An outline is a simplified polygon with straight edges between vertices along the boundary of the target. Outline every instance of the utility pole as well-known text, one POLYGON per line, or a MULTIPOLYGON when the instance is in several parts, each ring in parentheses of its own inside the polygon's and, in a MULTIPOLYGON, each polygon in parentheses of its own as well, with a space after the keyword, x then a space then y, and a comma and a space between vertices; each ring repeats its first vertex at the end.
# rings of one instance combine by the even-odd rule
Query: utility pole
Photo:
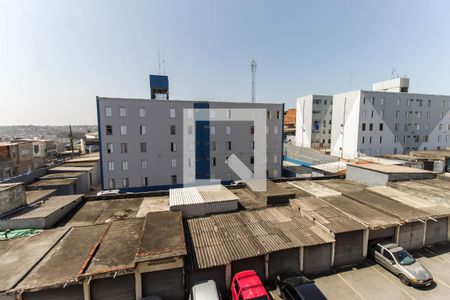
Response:
POLYGON ((257 64, 255 60, 253 59, 251 63, 252 82, 252 103, 255 103, 256 99, 256 70, 257 64))

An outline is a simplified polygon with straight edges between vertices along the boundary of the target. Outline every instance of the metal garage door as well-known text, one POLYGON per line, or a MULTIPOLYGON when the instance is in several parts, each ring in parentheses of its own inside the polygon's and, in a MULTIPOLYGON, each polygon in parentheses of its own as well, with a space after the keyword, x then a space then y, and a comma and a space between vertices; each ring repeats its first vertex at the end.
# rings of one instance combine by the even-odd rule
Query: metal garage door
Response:
POLYGON ((143 297, 147 296, 156 295, 160 297, 165 300, 180 300, 184 299, 183 272, 182 268, 173 269, 153 272, 142 273, 142 291, 143 297))
POLYGON ((423 239, 425 227, 425 224, 418 222, 411 223, 407 223, 400 227, 399 245, 406 249, 417 249, 422 248, 423 244, 423 239))
POLYGON ((335 239, 336 239, 335 246, 335 260, 334 265, 335 267, 348 265, 355 264, 360 262, 364 259, 363 254, 363 231, 360 230, 351 232, 336 234, 335 239))
POLYGON ((304 254, 303 269, 305 274, 310 275, 329 272, 331 269, 331 244, 322 244, 324 245, 313 246, 304 248, 304 254))
POLYGON ((374 240, 383 239, 394 240, 395 232, 395 227, 390 227, 390 228, 374 230, 370 230, 369 233, 369 240, 374 240))
POLYGON ((426 245, 447 241, 448 227, 448 218, 446 217, 444 218, 440 218, 436 220, 439 222, 435 222, 431 220, 430 219, 427 223, 426 238, 426 245))
POLYGON ((91 300, 115 300, 119 299, 124 300, 135 300, 135 285, 134 274, 130 274, 126 275, 118 276, 114 279, 110 278, 99 279, 91 281, 91 300))
POLYGON ((265 278, 265 261, 264 256, 259 256, 257 257, 256 257, 234 261, 232 263, 232 277, 237 273, 241 271, 248 270, 254 270, 263 281, 265 278))
POLYGON ((215 281, 217 286, 222 293, 226 292, 226 283, 225 279, 226 271, 225 266, 221 266, 217 267, 204 269, 198 269, 189 271, 188 277, 189 287, 190 288, 198 282, 208 280, 210 279, 215 281))
POLYGON ((272 284, 278 274, 287 272, 296 271, 298 272, 300 268, 299 259, 299 254, 300 248, 294 248, 286 250, 274 252, 269 254, 269 279, 268 284, 272 284))
POLYGON ((52 289, 41 291, 30 293, 25 293, 21 296, 23 300, 46 300, 50 299, 55 300, 83 300, 83 290, 81 285, 77 285, 75 286, 70 286, 63 289, 62 288, 56 289, 52 289))

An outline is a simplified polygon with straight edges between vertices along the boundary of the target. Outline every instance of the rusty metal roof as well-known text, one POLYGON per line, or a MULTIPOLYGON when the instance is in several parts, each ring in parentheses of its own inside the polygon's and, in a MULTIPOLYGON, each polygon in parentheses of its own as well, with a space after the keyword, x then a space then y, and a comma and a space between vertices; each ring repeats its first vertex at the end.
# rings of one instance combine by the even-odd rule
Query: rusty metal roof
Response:
POLYGON ((305 246, 313 246, 332 242, 335 240, 316 225, 304 217, 296 209, 286 206, 284 207, 276 207, 259 210, 225 214, 187 220, 188 242, 190 248, 189 263, 190 268, 206 268, 223 265, 233 261, 257 256, 277 251, 305 246))
POLYGON ((291 205, 300 209, 300 211, 305 212, 315 220, 329 229, 334 233, 341 233, 354 231, 366 229, 367 226, 356 220, 334 207, 318 198, 314 197, 305 197, 307 198, 293 199, 290 200, 291 205))

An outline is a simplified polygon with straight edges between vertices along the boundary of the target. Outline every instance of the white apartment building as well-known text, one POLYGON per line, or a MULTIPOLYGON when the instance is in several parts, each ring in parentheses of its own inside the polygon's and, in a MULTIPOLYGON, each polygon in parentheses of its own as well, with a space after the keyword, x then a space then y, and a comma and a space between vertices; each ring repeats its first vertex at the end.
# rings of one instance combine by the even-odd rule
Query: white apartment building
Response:
POLYGON ((309 96, 304 96, 297 99, 296 122, 296 146, 311 148, 330 148, 331 144, 332 109, 333 97, 329 95, 307 95, 309 96))
POLYGON ((431 150, 450 147, 450 96, 409 93, 409 80, 405 78, 399 78, 375 84, 372 91, 364 90, 359 90, 333 95, 333 113, 331 137, 331 154, 337 156, 349 159, 363 155, 380 156, 387 154, 404 153, 415 150, 431 150))
MULTIPOLYGON (((219 102, 163 100, 109 98, 97 97, 97 105, 101 162, 101 173, 102 189, 123 189, 135 191, 165 189, 183 184, 183 117, 184 109, 229 109, 266 109, 266 127, 267 151, 266 168, 268 177, 280 177, 282 169, 283 104, 219 102)), ((197 121, 195 128, 195 163, 197 179, 219 179, 225 183, 240 179, 228 166, 225 162, 230 155, 235 154, 251 171, 255 162, 254 153, 254 136, 255 128, 252 121, 216 121, 212 118, 207 121, 197 121)))

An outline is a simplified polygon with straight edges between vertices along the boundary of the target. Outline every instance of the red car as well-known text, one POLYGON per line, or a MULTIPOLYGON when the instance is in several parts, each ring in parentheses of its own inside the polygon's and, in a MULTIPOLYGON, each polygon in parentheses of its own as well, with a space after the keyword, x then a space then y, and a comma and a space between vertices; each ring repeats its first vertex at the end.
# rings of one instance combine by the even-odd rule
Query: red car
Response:
POLYGON ((231 288, 232 300, 268 300, 270 299, 261 281, 255 271, 251 270, 247 270, 238 273, 234 276, 232 281, 231 288))

